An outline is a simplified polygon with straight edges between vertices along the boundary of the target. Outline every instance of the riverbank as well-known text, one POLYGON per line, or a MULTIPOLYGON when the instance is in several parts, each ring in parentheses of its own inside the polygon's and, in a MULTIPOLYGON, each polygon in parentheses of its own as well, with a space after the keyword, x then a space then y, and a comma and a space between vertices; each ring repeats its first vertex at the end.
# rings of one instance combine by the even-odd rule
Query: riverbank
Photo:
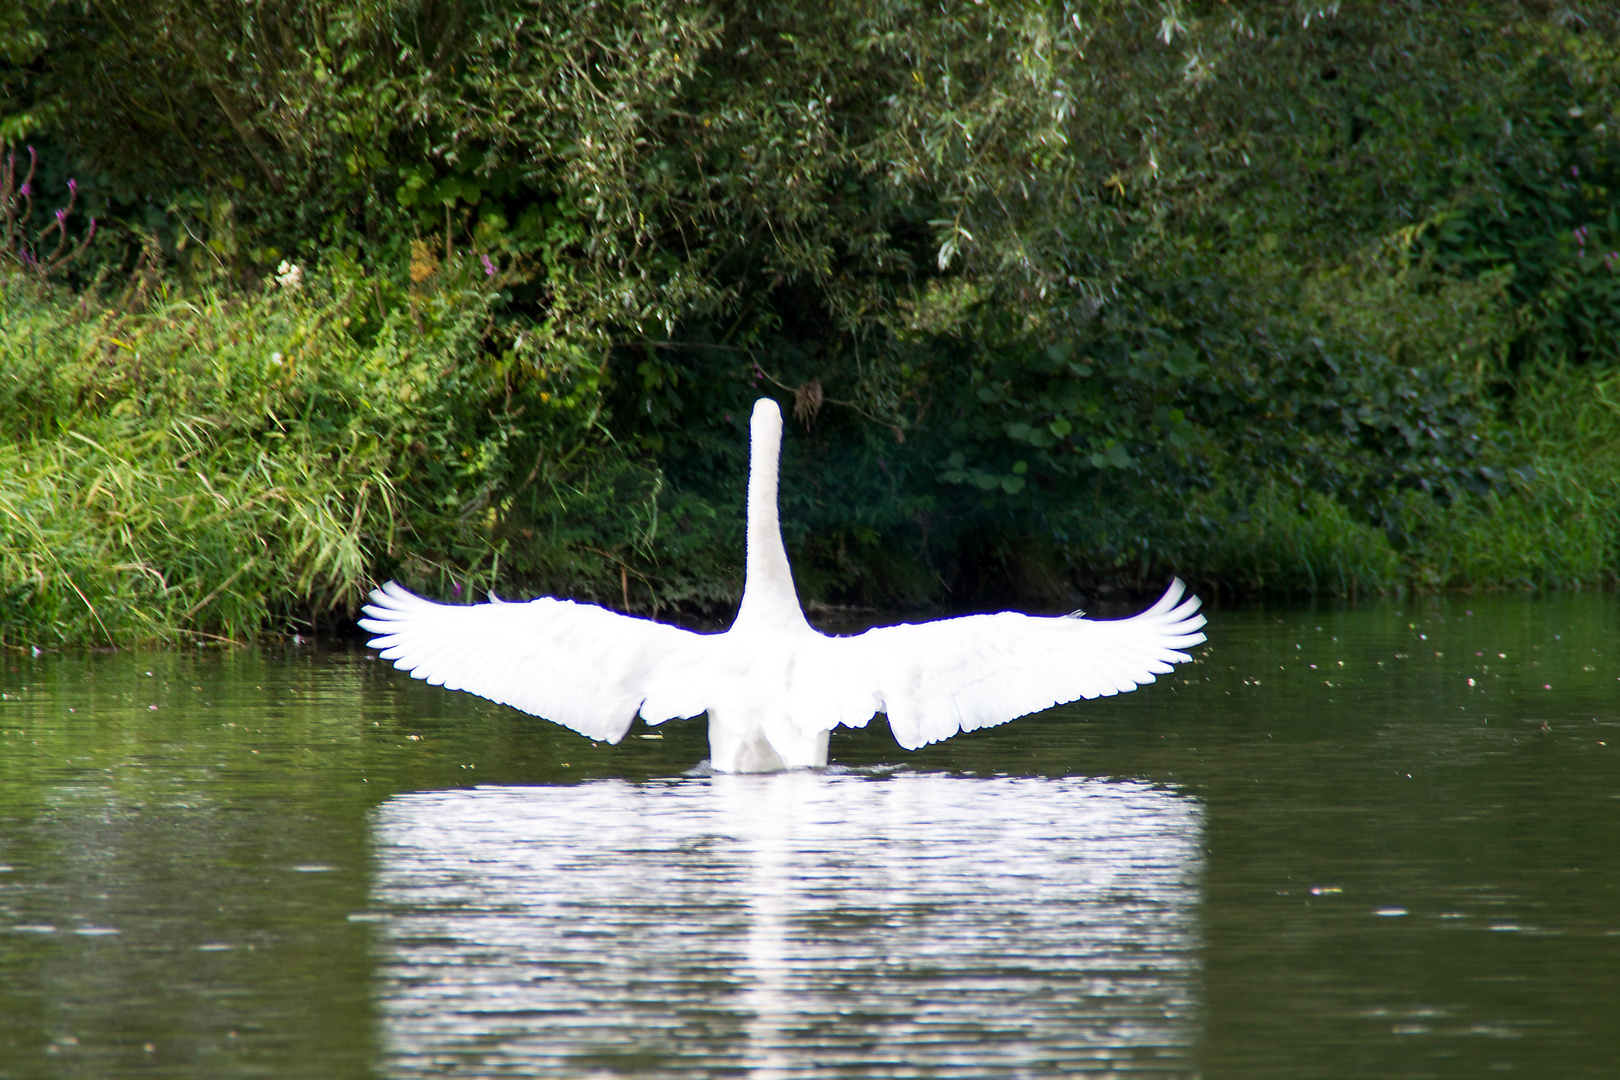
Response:
POLYGON ((307 4, 276 23, 230 19, 210 6, 24 10, 0 55, 0 643, 110 645, 308 632, 351 621, 369 586, 389 577, 437 598, 561 594, 647 615, 723 618, 740 592, 748 412, 763 393, 790 415, 780 477, 784 534, 805 601, 914 611, 1070 610, 1110 591, 1154 593, 1175 573, 1209 597, 1582 588, 1614 582, 1620 565, 1620 145, 1620 20, 1593 9, 1578 23, 1522 7, 1345 5, 1311 13, 1235 0, 1215 20, 1119 6, 1086 18, 1049 5, 599 4, 493 2, 466 19, 432 9, 307 4))
MULTIPOLYGON (((472 276, 384 297, 378 281, 342 267, 252 289, 194 289, 156 280, 115 297, 11 286, 0 290, 0 641, 12 646, 250 639, 263 630, 306 633, 350 619, 372 584, 389 576, 443 598, 547 593, 574 596, 633 612, 722 616, 740 588, 743 436, 713 460, 708 484, 682 483, 659 455, 618 436, 601 370, 490 332, 492 295, 472 276)), ((784 481, 784 512, 804 600, 959 610, 1003 604, 1045 609, 1181 574, 1205 594, 1363 595, 1431 590, 1590 587, 1615 580, 1620 517, 1620 379, 1580 369, 1544 372, 1489 424, 1480 468, 1501 479, 1477 492, 1406 493, 1399 532, 1380 526, 1345 498, 1299 486, 1282 468, 1254 483, 1254 464, 1223 456, 1211 433, 1198 433, 1207 482, 1178 503, 1148 484, 1138 505, 1064 508, 1049 498, 1038 516, 987 515, 975 488, 927 473, 886 432, 889 490, 840 484, 872 445, 870 428, 791 425, 784 481), (1146 539, 1126 559, 1101 553, 1133 532, 1146 539)))

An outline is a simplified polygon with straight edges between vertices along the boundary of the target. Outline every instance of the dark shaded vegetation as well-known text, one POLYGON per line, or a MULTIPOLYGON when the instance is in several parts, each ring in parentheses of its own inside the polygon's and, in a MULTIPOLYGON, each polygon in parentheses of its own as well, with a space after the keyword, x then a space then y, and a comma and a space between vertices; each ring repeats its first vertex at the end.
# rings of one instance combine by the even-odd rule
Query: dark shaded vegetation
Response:
POLYGON ((370 583, 389 575, 442 596, 560 592, 642 612, 722 613, 739 589, 745 418, 754 396, 776 395, 796 416, 784 461, 784 519, 807 600, 892 606, 1064 605, 1180 572, 1207 590, 1314 592, 1598 584, 1616 576, 1620 249, 1619 30, 1608 6, 1322 4, 854 5, 348 0, 311 4, 170 0, 139 6, 25 0, 0 16, 0 130, 9 163, 0 192, 0 639, 12 643, 226 637, 346 621, 370 583))

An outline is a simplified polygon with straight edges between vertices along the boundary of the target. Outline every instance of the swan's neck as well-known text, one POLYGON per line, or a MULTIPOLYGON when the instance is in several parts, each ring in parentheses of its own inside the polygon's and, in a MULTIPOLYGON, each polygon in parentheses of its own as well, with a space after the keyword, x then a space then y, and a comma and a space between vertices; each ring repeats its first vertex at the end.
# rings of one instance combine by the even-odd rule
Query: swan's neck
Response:
POLYGON ((782 623, 806 625, 796 593, 781 534, 778 513, 778 482, 782 419, 774 402, 762 401, 755 408, 751 424, 750 474, 748 479, 745 585, 737 623, 782 623))

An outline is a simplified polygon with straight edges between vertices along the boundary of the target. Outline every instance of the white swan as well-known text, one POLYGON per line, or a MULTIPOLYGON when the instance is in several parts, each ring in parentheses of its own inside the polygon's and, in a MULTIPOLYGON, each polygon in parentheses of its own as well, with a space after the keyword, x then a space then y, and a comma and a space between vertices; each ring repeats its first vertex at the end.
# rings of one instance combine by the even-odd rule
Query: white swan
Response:
POLYGON ((391 581, 372 593, 360 626, 378 635, 368 643, 413 677, 509 705, 611 744, 621 740, 638 714, 650 725, 708 713, 712 768, 727 772, 764 772, 826 765, 830 729, 862 726, 883 711, 897 742, 908 750, 1070 701, 1127 692, 1189 659, 1184 650, 1205 640, 1198 601, 1177 579, 1153 607, 1129 619, 1106 621, 1005 612, 878 628, 850 637, 827 637, 808 625, 798 602, 778 523, 777 490, 782 418, 776 402, 762 398, 752 411, 745 586, 736 621, 725 633, 707 635, 549 596, 525 603, 442 605, 417 597, 391 581))

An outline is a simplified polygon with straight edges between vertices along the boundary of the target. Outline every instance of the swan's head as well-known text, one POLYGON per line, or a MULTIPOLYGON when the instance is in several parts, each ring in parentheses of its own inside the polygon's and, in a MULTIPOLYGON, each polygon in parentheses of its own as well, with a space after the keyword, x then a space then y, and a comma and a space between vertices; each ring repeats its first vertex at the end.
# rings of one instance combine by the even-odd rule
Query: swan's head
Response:
POLYGON ((757 401, 753 409, 751 419, 751 437, 755 443, 763 445, 780 441, 783 425, 782 415, 779 407, 775 401, 769 398, 762 398, 757 401))

